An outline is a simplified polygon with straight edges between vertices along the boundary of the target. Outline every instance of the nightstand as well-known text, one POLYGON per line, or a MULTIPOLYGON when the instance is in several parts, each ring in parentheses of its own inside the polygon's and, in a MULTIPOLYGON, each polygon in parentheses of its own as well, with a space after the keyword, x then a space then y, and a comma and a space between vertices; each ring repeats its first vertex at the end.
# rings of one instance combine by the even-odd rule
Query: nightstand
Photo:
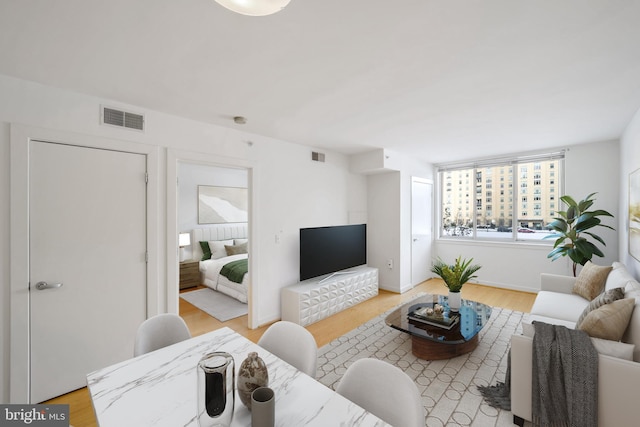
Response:
POLYGON ((187 288, 194 287, 200 285, 200 280, 199 261, 188 260, 190 261, 184 261, 179 263, 180 267, 180 271, 179 288, 181 290, 187 288))

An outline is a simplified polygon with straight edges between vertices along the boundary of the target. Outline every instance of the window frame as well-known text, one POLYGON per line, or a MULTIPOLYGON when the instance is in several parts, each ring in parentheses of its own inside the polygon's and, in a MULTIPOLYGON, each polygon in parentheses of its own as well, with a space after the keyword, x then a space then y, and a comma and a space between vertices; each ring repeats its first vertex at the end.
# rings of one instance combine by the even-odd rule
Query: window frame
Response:
MULTIPOLYGON (((540 180, 551 178, 553 182, 553 192, 550 187, 547 195, 541 200, 534 203, 553 205, 549 210, 548 216, 554 217, 557 213, 556 198, 557 193, 564 194, 565 178, 565 150, 499 158, 491 158, 459 163, 435 164, 436 186, 436 200, 438 208, 436 214, 437 232, 436 239, 449 241, 472 242, 487 242, 507 244, 517 243, 536 244, 552 246, 554 239, 526 239, 519 237, 520 220, 522 220, 519 210, 523 211, 520 199, 524 195, 519 191, 511 191, 515 189, 521 190, 528 187, 535 188, 536 195, 540 188, 539 184, 533 185, 533 177, 529 186, 523 181, 524 187, 521 187, 522 164, 533 164, 532 173, 524 175, 538 176, 542 175, 543 168, 538 163, 557 160, 557 164, 551 162, 544 175, 540 180), (471 197, 467 196, 465 204, 473 204, 471 233, 460 235, 444 235, 443 216, 445 212, 444 200, 445 196, 444 179, 445 173, 460 170, 470 170, 468 174, 471 178, 470 182, 473 188, 487 185, 485 180, 478 181, 478 177, 482 176, 482 171, 495 167, 501 168, 500 176, 501 188, 503 183, 508 183, 509 194, 500 194, 501 199, 506 198, 508 203, 500 202, 509 205, 509 209, 503 212, 511 212, 511 236, 492 237, 490 233, 478 233, 478 216, 482 211, 478 210, 477 202, 478 198, 483 199, 482 195, 472 191, 466 191, 471 197), (510 166, 511 172, 505 172, 510 166)), ((503 217, 502 211, 495 211, 496 217, 503 217)), ((460 189, 452 188, 452 192, 460 189)), ((481 228, 487 228, 486 224, 481 228)))

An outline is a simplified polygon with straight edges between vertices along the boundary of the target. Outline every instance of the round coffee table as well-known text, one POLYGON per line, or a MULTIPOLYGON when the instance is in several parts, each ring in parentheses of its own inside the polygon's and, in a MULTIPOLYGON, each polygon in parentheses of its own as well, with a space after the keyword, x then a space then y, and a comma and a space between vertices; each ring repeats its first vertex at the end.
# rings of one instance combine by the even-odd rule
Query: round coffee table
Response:
POLYGON ((450 310, 447 296, 434 295, 428 294, 419 297, 401 306, 386 317, 386 325, 411 335, 412 339, 412 353, 419 358, 429 360, 437 360, 450 358, 473 351, 478 346, 478 334, 491 316, 491 307, 476 301, 462 300, 460 309, 457 313, 450 310), (444 318, 458 318, 450 329, 430 324, 410 316, 416 310, 423 307, 429 307, 433 308, 436 303, 444 307, 444 318))

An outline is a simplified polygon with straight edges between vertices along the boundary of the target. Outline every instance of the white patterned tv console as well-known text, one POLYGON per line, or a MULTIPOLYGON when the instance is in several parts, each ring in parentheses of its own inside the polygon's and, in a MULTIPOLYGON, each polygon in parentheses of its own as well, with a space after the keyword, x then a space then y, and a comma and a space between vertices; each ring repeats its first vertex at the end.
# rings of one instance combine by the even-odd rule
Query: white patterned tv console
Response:
POLYGON ((365 266, 360 266, 343 271, 326 281, 322 281, 323 276, 303 281, 295 285, 283 288, 281 295, 282 311, 282 320, 286 320, 305 326, 311 324, 373 297, 378 294, 378 269, 365 266))

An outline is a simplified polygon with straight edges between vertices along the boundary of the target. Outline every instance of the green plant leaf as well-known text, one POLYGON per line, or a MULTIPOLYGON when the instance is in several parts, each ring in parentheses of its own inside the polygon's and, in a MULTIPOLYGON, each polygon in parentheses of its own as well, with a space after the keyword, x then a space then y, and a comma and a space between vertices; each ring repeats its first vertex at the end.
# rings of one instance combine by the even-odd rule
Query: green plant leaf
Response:
POLYGON ((593 255, 593 251, 594 245, 583 238, 580 238, 575 241, 575 247, 578 252, 585 258, 590 259, 593 255))
POLYGON ((606 216, 613 217, 613 215, 607 211, 605 210, 596 210, 591 212, 594 216, 606 216))
POLYGON ((568 228, 568 225, 566 221, 562 220, 554 220, 550 225, 553 229, 562 233, 566 232, 568 228))
POLYGON ((606 244, 602 238, 600 237, 599 236, 587 231, 583 232, 601 243, 605 246, 606 246, 606 244))
POLYGON ((563 239, 564 239, 564 235, 563 235, 556 233, 552 233, 554 234, 550 234, 543 236, 543 240, 547 239, 556 238, 556 239, 560 237, 563 239))
POLYGON ((587 259, 581 254, 577 251, 573 250, 568 251, 568 253, 569 258, 574 262, 574 263, 584 265, 588 259, 587 259))
POLYGON ((564 247, 558 247, 554 249, 546 256, 549 258, 554 257, 554 259, 558 257, 563 256, 566 254, 567 249, 564 247))
MULTIPOLYGON (((554 246, 558 246, 563 244, 566 239, 567 239, 565 235, 563 235, 559 237, 554 244, 554 246)), ((571 244, 567 244, 569 245, 564 245, 567 246, 571 246, 571 244)))
POLYGON ((577 203, 571 196, 565 195, 560 198, 568 207, 566 211, 557 211, 559 217, 549 224, 550 228, 556 232, 543 238, 554 238, 554 249, 546 256, 553 261, 563 256, 568 256, 574 263, 574 276, 575 274, 575 264, 583 265, 595 255, 604 256, 601 250, 592 242, 587 240, 581 233, 606 246, 604 240, 599 236, 587 230, 597 227, 602 227, 615 230, 612 226, 604 225, 599 217, 604 216, 614 217, 608 211, 600 209, 592 211, 588 211, 594 204, 593 196, 598 193, 592 193, 577 203))
POLYGON ((598 248, 590 242, 589 243, 591 246, 592 244, 592 250, 593 254, 598 256, 600 257, 604 257, 604 253, 598 248))
POLYGON ((577 220, 574 229, 577 233, 587 230, 601 224, 601 220, 598 218, 585 216, 584 214, 580 217, 583 220, 577 220))
POLYGON ((431 271, 441 277, 451 292, 459 292, 463 285, 469 280, 476 277, 478 277, 473 274, 482 267, 478 265, 471 265, 473 258, 464 261, 460 255, 456 260, 454 264, 450 265, 445 264, 439 257, 433 264, 431 271))
POLYGON ((584 212, 592 206, 594 202, 593 200, 589 200, 585 199, 585 200, 580 201, 578 205, 578 208, 580 212, 584 212))

